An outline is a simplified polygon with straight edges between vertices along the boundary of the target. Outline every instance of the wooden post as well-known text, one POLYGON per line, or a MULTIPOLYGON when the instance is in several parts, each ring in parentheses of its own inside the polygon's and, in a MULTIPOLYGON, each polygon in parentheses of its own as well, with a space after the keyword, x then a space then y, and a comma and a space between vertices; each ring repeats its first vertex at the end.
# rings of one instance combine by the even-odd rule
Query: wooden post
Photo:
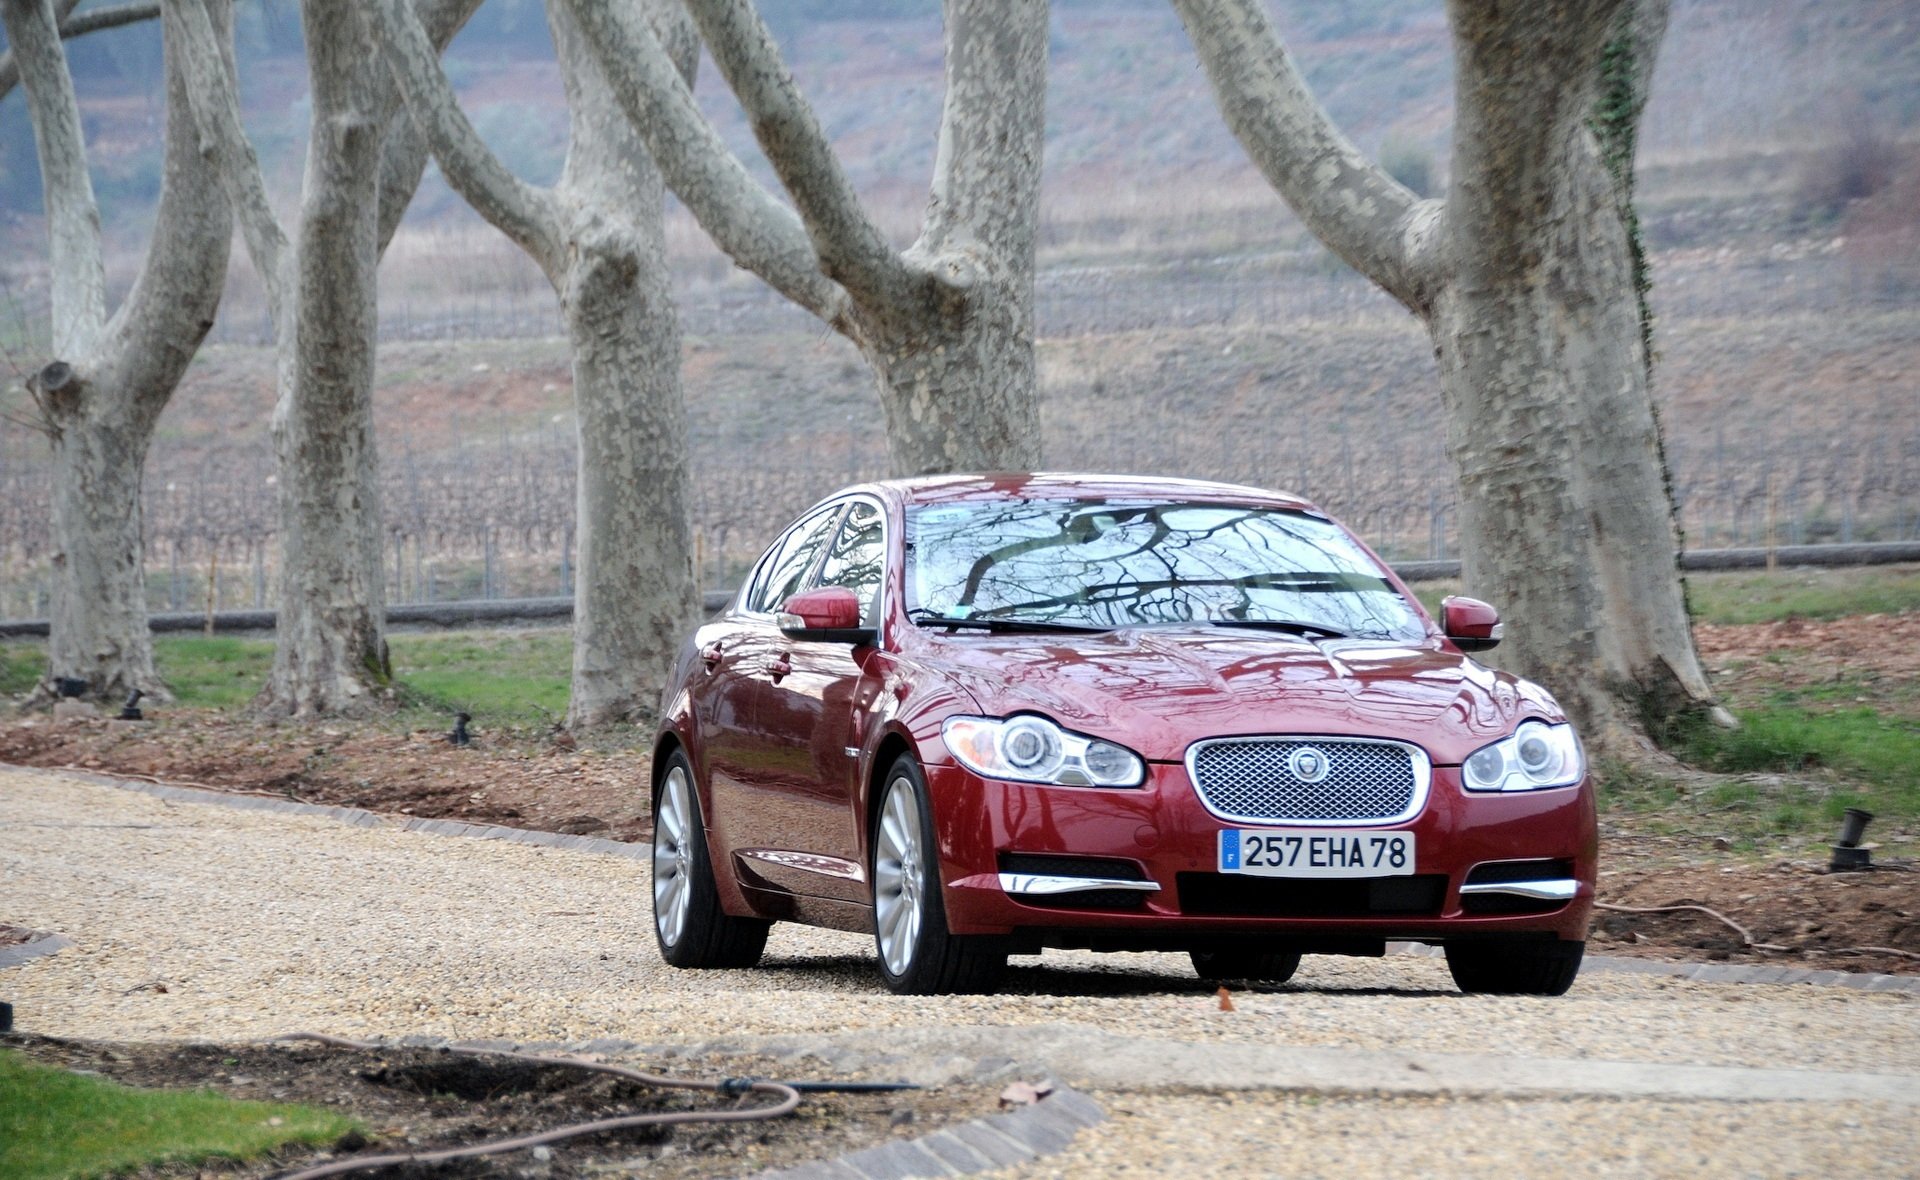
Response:
POLYGON ((1765 537, 1765 545, 1767 552, 1767 569, 1770 573, 1775 571, 1777 567, 1776 551, 1777 541, 1776 528, 1777 506, 1776 474, 1770 471, 1767 478, 1765 537))
POLYGON ((204 632, 210 639, 215 633, 215 617, 217 606, 217 568, 218 546, 217 542, 210 542, 208 568, 206 582, 206 610, 204 632))

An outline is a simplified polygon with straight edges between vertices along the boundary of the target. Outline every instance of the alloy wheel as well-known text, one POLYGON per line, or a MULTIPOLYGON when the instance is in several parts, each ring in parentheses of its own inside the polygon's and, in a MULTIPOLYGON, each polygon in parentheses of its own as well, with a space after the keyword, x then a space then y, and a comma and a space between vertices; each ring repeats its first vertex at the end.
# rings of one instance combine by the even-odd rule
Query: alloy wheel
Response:
POLYGON ((875 914, 878 946, 888 971, 899 977, 911 966, 924 918, 922 850, 919 820, 912 782, 903 776, 891 780, 882 810, 875 850, 875 914))
POLYGON ((653 854, 653 889, 655 922, 662 941, 667 946, 678 945, 684 933, 691 901, 691 861, 690 842, 693 831, 693 809, 688 778, 682 766, 674 766, 668 773, 661 789, 654 819, 653 854))

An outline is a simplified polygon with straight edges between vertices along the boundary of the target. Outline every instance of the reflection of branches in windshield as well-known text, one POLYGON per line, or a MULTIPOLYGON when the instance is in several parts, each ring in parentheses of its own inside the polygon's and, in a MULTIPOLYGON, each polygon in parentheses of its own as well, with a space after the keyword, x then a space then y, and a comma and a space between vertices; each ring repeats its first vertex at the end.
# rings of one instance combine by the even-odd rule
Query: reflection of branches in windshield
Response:
MULTIPOLYGON (((994 618, 1012 616, 1022 612, 1069 605, 1111 607, 1132 602, 1148 602, 1156 592, 1197 590, 1207 588, 1232 588, 1240 590, 1243 601, 1251 602, 1246 592, 1252 588, 1276 589, 1292 593, 1362 593, 1387 589, 1385 579, 1327 573, 1298 575, 1265 573, 1225 578, 1182 578, 1143 580, 1087 586, 1070 593, 976 610, 972 618, 994 618)), ((1245 612, 1228 611, 1230 619, 1246 620, 1245 612)), ((1169 604, 1180 602, 1178 595, 1166 600, 1169 604)), ((1182 621, 1193 618, 1191 614, 1182 616, 1182 621)))
POLYGON ((922 605, 941 611, 1001 618, 1024 614, 1110 626, 1231 619, 1300 621, 1341 631, 1412 638, 1421 634, 1416 616, 1374 563, 1337 525, 1302 512, 1209 503, 1021 502, 991 505, 941 506, 914 515, 914 588, 922 605))
MULTIPOLYGON (((1152 518, 1156 527, 1152 536, 1131 554, 1117 555, 1122 558, 1147 550, 1168 531, 1159 520, 1157 509, 1142 508, 1114 515, 1112 528, 1102 529, 1097 528, 1097 517, 1110 514, 1104 505, 1096 505, 1076 513, 1071 505, 1061 519, 1058 532, 1053 535, 1027 538, 981 554, 974 562, 956 604, 970 606, 976 601, 983 580, 989 571, 1018 557, 1045 549, 1082 544, 1116 529, 1130 518, 1152 518)), ((1029 507, 1023 503, 1017 507, 1029 507)))

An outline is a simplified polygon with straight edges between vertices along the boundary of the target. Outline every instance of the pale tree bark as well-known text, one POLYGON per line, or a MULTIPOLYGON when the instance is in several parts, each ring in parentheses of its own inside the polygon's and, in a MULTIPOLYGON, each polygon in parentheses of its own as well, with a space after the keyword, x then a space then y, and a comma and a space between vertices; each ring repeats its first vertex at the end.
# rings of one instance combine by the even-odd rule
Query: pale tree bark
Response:
MULTIPOLYGON (((644 717, 655 701, 675 649, 700 616, 692 563, 686 412, 680 376, 680 334, 665 263, 664 185, 646 150, 610 92, 592 52, 566 8, 552 3, 547 8, 572 120, 566 166, 553 189, 535 188, 512 175, 486 147, 459 108, 455 93, 403 0, 382 0, 388 58, 414 118, 450 183, 471 205, 539 263, 559 295, 570 338, 578 436, 577 550, 571 691, 567 723, 575 728, 644 717)), ((690 80, 698 46, 678 2, 655 0, 644 7, 684 84, 690 80)))
MULTIPOLYGON (((54 357, 28 381, 52 449, 51 503, 53 551, 48 674, 40 693, 50 696, 55 679, 85 680, 90 695, 114 699, 136 689, 164 699, 167 692, 154 666, 145 595, 141 486, 146 457, 157 420, 212 324, 225 277, 232 220, 226 201, 188 113, 185 62, 173 37, 165 40, 166 123, 162 182, 152 238, 136 282, 110 319, 107 314, 98 212, 89 179, 77 102, 59 36, 76 35, 67 0, 0 0, 0 10, 26 92, 41 162, 50 236, 54 357)), ((102 17, 128 13, 124 9, 101 10, 102 17)))
POLYGON ((758 187, 705 121, 650 30, 624 6, 604 0, 566 0, 598 53, 611 87, 673 189, 724 252, 860 346, 878 376, 892 467, 898 474, 1037 467, 1041 453, 1033 355, 1033 273, 1044 116, 1047 10, 1046 0, 946 0, 947 91, 928 209, 917 242, 896 252, 860 204, 813 112, 795 85, 751 0, 687 0, 715 62, 736 93, 798 216, 758 187))
MULTIPOLYGON (((275 328, 279 393, 273 417, 280 513, 280 558, 275 663, 256 705, 267 714, 300 717, 369 712, 389 685, 378 461, 372 418, 378 261, 424 167, 424 144, 395 123, 398 102, 383 62, 373 7, 308 0, 301 9, 311 80, 312 117, 301 205, 292 236, 278 224, 267 200, 256 157, 240 123, 236 84, 231 66, 218 60, 206 22, 207 0, 166 0, 166 16, 195 50, 194 113, 215 154, 267 297, 275 328)), ((443 46, 471 12, 478 0, 432 0, 422 14, 443 46)))
POLYGON ((1718 711, 1693 645, 1677 563, 1678 541, 1651 391, 1624 193, 1617 191, 1590 126, 1600 94, 1602 48, 1630 24, 1643 62, 1631 117, 1636 118, 1664 14, 1664 0, 1562 0, 1522 5, 1466 0, 1450 3, 1456 59, 1456 116, 1450 186, 1444 202, 1420 202, 1354 148, 1312 100, 1258 0, 1173 0, 1213 84, 1222 112, 1256 164, 1318 237, 1425 320, 1435 347, 1450 455, 1458 481, 1462 556, 1469 590, 1505 606, 1509 622, 1499 661, 1549 686, 1579 722, 1590 749, 1634 759, 1646 752, 1645 733, 1691 711, 1718 711))
MULTIPOLYGON (((66 40, 155 18, 159 15, 158 2, 130 3, 92 10, 83 14, 71 15, 80 0, 55 0, 54 15, 60 39, 66 40)), ((4 99, 20 82, 19 70, 11 50, 0 52, 0 99, 4 99)))

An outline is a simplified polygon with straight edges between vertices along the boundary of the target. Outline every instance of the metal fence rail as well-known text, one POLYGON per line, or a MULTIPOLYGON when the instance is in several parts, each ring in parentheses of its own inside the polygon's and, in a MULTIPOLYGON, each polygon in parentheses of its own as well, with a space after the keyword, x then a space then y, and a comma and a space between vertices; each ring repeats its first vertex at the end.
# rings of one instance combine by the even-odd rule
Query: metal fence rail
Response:
MULTIPOLYGON (((1840 567, 1920 563, 1920 542, 1807 545, 1689 551, 1681 555, 1681 568, 1692 573, 1787 567, 1840 567)), ((573 601, 565 597, 526 598, 399 604, 388 606, 388 626, 406 629, 456 629, 491 626, 570 624, 573 601)), ((211 630, 217 633, 271 633, 275 628, 276 612, 269 610, 230 610, 211 613, 211 630)), ((1457 561, 1415 561, 1395 564, 1395 572, 1409 584, 1459 578, 1462 564, 1457 561)), ((210 616, 204 612, 162 612, 149 617, 153 633, 206 632, 210 616)), ((0 620, 0 639, 45 637, 50 629, 46 619, 0 620)), ((703 592, 703 608, 711 613, 720 610, 735 592, 721 587, 703 592)))

